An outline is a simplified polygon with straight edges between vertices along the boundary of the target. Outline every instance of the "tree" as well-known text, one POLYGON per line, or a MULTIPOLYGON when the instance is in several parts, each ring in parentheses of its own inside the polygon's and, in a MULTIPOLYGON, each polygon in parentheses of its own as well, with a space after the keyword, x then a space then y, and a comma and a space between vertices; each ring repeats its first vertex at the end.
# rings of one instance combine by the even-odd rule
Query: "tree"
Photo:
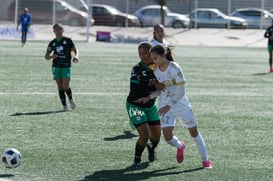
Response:
MULTIPOLYGON (((161 9, 160 7, 161 20, 161 24, 164 25, 165 25, 165 16, 164 12, 163 7, 167 5, 167 1, 169 0, 154 0, 159 6, 160 4, 161 9)), ((188 1, 190 3, 191 3, 196 0, 177 0, 178 1, 183 1, 187 2, 188 1)))
POLYGON ((161 21, 161 24, 164 25, 165 25, 165 16, 163 8, 163 6, 166 6, 167 2, 167 0, 155 0, 160 6, 161 21))

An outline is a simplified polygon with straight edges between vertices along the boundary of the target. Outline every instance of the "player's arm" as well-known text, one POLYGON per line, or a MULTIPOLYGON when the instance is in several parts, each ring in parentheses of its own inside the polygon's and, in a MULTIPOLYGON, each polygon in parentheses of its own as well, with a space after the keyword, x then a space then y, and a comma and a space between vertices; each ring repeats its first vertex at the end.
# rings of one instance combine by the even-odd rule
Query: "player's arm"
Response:
POLYGON ((18 32, 19 26, 21 23, 21 15, 17 23, 16 29, 18 32))
POLYGON ((265 38, 268 38, 269 36, 269 31, 267 29, 264 35, 265 38))
POLYGON ((49 45, 46 52, 46 53, 44 57, 46 60, 55 59, 57 58, 57 55, 55 54, 51 54, 52 50, 52 49, 49 45))
POLYGON ((160 91, 158 90, 151 93, 151 94, 145 97, 140 98, 135 101, 137 103, 141 103, 145 104, 146 103, 151 99, 153 99, 160 95, 160 91))
POLYGON ((71 54, 72 52, 73 57, 72 61, 75 63, 77 63, 79 60, 79 50, 74 47, 74 48, 71 49, 71 54))
POLYGON ((158 110, 159 115, 167 113, 171 108, 173 106, 182 98, 183 98, 185 94, 185 91, 184 84, 182 83, 178 85, 176 85, 176 92, 171 98, 166 105, 167 106, 164 106, 158 110))
POLYGON ((176 85, 175 88, 176 88, 175 93, 169 100, 167 104, 168 105, 171 107, 173 106, 181 99, 185 96, 185 91, 184 82, 180 82, 182 83, 176 85))

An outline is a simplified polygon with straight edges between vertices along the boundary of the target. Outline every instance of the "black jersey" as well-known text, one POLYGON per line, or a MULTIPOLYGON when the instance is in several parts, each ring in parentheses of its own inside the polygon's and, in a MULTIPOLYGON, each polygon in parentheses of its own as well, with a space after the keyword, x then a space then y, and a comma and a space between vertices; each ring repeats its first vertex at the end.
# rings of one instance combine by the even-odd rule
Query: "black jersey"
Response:
POLYGON ((141 104, 134 102, 139 98, 148 96, 152 92, 156 90, 155 85, 156 79, 154 75, 153 70, 149 67, 141 62, 140 62, 132 68, 130 82, 130 90, 129 94, 127 98, 127 102, 131 104, 137 105, 143 107, 149 107, 153 106, 155 102, 155 97, 154 99, 150 99, 146 104, 141 104))
POLYGON ((73 42, 70 38, 64 37, 60 38, 56 38, 51 41, 48 46, 47 51, 49 54, 53 51, 54 54, 57 54, 57 58, 53 60, 53 62, 52 66, 55 67, 63 68, 64 67, 71 67, 71 50, 76 47, 75 46, 73 42))
POLYGON ((272 45, 273 47, 273 26, 270 26, 270 27, 266 29, 266 31, 264 35, 264 37, 268 38, 268 45, 272 45))

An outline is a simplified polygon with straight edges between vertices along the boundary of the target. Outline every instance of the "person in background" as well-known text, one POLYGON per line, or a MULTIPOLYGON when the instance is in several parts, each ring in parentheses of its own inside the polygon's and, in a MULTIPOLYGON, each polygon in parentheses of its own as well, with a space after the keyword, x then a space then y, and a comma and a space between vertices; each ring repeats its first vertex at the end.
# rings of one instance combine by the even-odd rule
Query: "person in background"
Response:
POLYGON ((268 43, 267 47, 269 54, 269 68, 270 66, 269 72, 271 73, 273 72, 272 63, 272 59, 273 43, 273 19, 272 21, 272 25, 266 29, 266 31, 264 35, 265 38, 268 38, 268 43))
POLYGON ((16 30, 18 31, 20 25, 21 23, 21 40, 22 46, 23 48, 26 43, 27 39, 27 34, 31 24, 32 24, 32 19, 31 14, 28 13, 28 8, 25 8, 24 11, 24 13, 20 15, 20 17, 17 24, 16 30))
POLYGON ((184 155, 185 143, 177 138, 174 134, 174 128, 176 119, 180 120, 181 124, 188 129, 191 136, 194 141, 201 156, 202 164, 205 169, 212 169, 212 162, 208 158, 206 146, 202 136, 199 132, 197 128, 197 123, 194 115, 192 109, 191 105, 185 92, 185 78, 183 74, 182 69, 179 64, 173 61, 167 60, 166 55, 166 48, 160 44, 153 46, 150 50, 150 54, 156 66, 154 73, 158 82, 160 83, 164 83, 166 87, 165 89, 160 91, 156 91, 145 97, 141 98, 136 101, 139 103, 144 103, 160 95, 159 102, 159 113, 161 121, 161 125, 164 137, 167 143, 177 148, 177 162, 182 163, 184 159, 184 155))
POLYGON ((153 46, 159 44, 165 45, 164 46, 167 50, 167 55, 166 55, 168 60, 170 61, 174 61, 175 60, 173 54, 171 50, 173 48, 168 41, 164 39, 165 34, 164 27, 162 24, 156 24, 154 27, 153 35, 153 39, 149 42, 151 42, 153 46))
POLYGON ((138 51, 140 62, 135 65, 131 70, 130 85, 130 91, 126 101, 126 108, 130 121, 130 125, 138 131, 139 137, 137 141, 135 146, 134 161, 134 167, 141 167, 141 156, 146 146, 148 150, 148 158, 150 162, 151 162, 157 159, 155 149, 160 141, 161 131, 160 122, 157 105, 155 103, 155 98, 150 100, 145 103, 137 103, 136 100, 142 97, 147 96, 152 92, 156 90, 156 85, 157 83, 153 71, 153 69, 149 67, 153 64, 149 51, 152 45, 148 42, 141 42, 138 47, 138 51))
POLYGON ((69 38, 64 36, 63 35, 64 30, 61 24, 56 24, 52 27, 56 37, 49 43, 46 51, 45 58, 46 59, 48 60, 53 59, 52 68, 53 75, 53 79, 56 80, 57 85, 59 93, 59 97, 63 106, 63 111, 67 111, 68 109, 66 102, 66 95, 68 96, 70 104, 72 109, 76 109, 76 105, 73 99, 72 95, 72 91, 69 85, 71 77, 71 60, 75 63, 79 62, 78 61, 79 52, 76 48, 73 41, 69 38), (72 54, 76 55, 72 57, 71 53, 72 54))

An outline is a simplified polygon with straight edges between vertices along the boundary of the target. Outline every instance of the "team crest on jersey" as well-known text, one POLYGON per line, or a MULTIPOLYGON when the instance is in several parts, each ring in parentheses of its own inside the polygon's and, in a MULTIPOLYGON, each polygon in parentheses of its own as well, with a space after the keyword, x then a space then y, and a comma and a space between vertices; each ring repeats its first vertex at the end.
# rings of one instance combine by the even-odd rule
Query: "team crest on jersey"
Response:
POLYGON ((64 40, 63 43, 65 45, 68 43, 64 40))
POLYGON ((144 76, 148 76, 147 75, 146 71, 142 71, 142 75, 144 76))
POLYGON ((56 49, 57 52, 59 53, 63 52, 63 48, 64 50, 63 46, 57 46, 56 49))
POLYGON ((180 77, 183 77, 183 75, 181 71, 179 71, 177 75, 180 77))

